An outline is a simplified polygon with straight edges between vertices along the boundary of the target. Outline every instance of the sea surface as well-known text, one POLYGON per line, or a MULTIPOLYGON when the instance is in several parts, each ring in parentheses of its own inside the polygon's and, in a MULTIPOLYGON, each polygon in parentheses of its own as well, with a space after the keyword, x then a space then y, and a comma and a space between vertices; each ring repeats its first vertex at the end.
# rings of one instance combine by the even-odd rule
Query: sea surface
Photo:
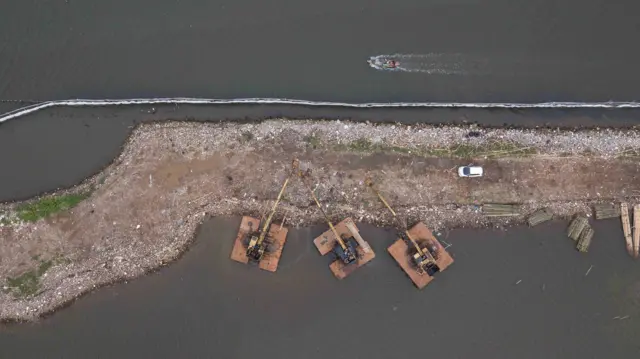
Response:
POLYGON ((252 0, 83 0, 2 0, 0 28, 0 99, 22 99, 45 100, 76 98, 190 97, 228 98, 270 97, 351 102, 510 102, 639 100, 640 48, 635 46, 640 35, 637 19, 640 3, 632 0, 611 1, 599 0, 408 0, 392 1, 370 0, 276 0, 267 2, 252 0), (430 68, 465 70, 463 75, 439 75, 435 73, 376 71, 366 64, 369 57, 387 54, 427 56, 430 68))
MULTIPOLYGON (((112 99, 165 97, 234 98, 260 97, 343 102, 591 102, 640 100, 638 1, 570 0, 404 0, 400 1, 218 0, 111 0, 0 0, 0 114, 37 101, 77 98, 112 99), (419 71, 378 71, 366 65, 367 58, 392 54, 419 71)), ((310 241, 326 227, 292 230, 279 271, 274 275, 234 263, 227 258, 240 218, 211 220, 200 229, 197 241, 184 258, 148 277, 98 290, 39 323, 0 327, 0 358, 51 358, 199 358, 387 358, 425 356, 456 358, 640 358, 640 268, 625 252, 620 225, 616 220, 596 222, 594 243, 589 253, 580 255, 564 235, 566 223, 553 222, 534 229, 486 230, 456 230, 442 234, 457 262, 424 290, 418 292, 385 252, 393 234, 364 225, 363 230, 379 257, 346 280, 335 280, 310 241)), ((174 119, 215 120, 252 120, 265 117, 330 118, 412 123, 479 123, 492 126, 628 126, 638 124, 639 110, 533 110, 357 109, 293 106, 167 106, 111 108, 54 108, 0 124, 0 201, 22 199, 61 187, 69 187, 104 167, 117 155, 131 128, 144 121, 174 119)))

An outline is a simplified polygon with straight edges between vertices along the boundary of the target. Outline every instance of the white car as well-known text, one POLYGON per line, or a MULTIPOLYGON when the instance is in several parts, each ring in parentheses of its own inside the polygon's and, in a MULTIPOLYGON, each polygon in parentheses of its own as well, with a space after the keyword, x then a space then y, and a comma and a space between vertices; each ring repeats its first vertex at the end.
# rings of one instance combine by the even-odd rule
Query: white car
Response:
POLYGON ((483 175, 483 168, 480 166, 474 166, 471 165, 467 166, 462 166, 458 168, 458 173, 460 177, 482 177, 483 175))

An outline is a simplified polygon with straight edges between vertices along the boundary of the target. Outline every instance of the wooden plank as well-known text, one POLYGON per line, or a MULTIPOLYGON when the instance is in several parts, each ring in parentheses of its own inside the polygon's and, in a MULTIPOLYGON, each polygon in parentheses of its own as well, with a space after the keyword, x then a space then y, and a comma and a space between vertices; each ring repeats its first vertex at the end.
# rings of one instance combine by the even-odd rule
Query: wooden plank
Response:
POLYGON ((276 271, 285 245, 288 232, 288 228, 277 224, 271 224, 270 227, 269 232, 265 241, 267 241, 267 250, 260 261, 259 266, 262 269, 272 272, 276 271))
POLYGON ((549 209, 545 208, 537 211, 536 211, 529 216, 528 220, 528 224, 532 227, 547 221, 551 220, 553 217, 553 215, 549 209))
MULTIPOLYGON (((418 289, 422 289, 428 285, 434 278, 430 275, 426 273, 419 273, 415 268, 412 262, 413 260, 408 254, 408 248, 406 242, 401 239, 399 239, 388 247, 388 251, 398 264, 409 277, 418 289)), ((436 262, 442 272, 446 270, 454 261, 450 255, 433 235, 431 231, 421 221, 409 230, 410 235, 415 238, 421 248, 431 243, 435 244, 437 248, 438 258, 436 262)))
POLYGON ((630 255, 633 256, 633 246, 631 228, 629 218, 628 204, 624 202, 620 204, 621 212, 621 219, 623 228, 623 232, 625 239, 627 250, 630 255))
POLYGON ((490 217, 505 216, 516 216, 520 215, 520 209, 518 205, 506 204, 493 204, 484 204, 482 207, 482 213, 486 216, 490 217))
POLYGON ((246 255, 246 244, 242 242, 249 233, 259 230, 260 220, 252 217, 244 216, 242 219, 236 239, 230 256, 232 260, 242 263, 246 264, 248 263, 248 259, 246 255))
POLYGON ((567 232, 567 236, 575 241, 579 239, 580 235, 586 226, 588 226, 588 220, 586 217, 582 216, 577 216, 577 217, 573 219, 568 228, 567 232))
POLYGON ((633 233, 633 254, 634 258, 638 258, 640 249, 640 204, 636 204, 634 207, 634 212, 633 216, 634 220, 633 233))
POLYGON ((375 258, 375 254, 371 249, 369 252, 365 252, 361 246, 357 246, 356 250, 358 254, 358 258, 356 262, 348 265, 345 265, 341 260, 336 260, 329 265, 330 269, 336 278, 340 279, 344 279, 352 273, 357 269, 363 266, 375 258))
MULTIPOLYGON (((358 258, 355 263, 346 265, 338 259, 334 260, 329 266, 335 277, 339 279, 344 279, 357 269, 363 266, 375 258, 375 253, 371 248, 368 242, 364 241, 359 235, 357 227, 351 218, 347 218, 333 226, 342 237, 349 237, 354 236, 359 244, 356 248, 358 258), (354 228, 357 232, 354 234, 349 227, 354 228), (364 247, 360 242, 361 240, 364 244, 364 247)), ((338 245, 335 236, 332 231, 329 229, 313 240, 319 252, 323 256, 333 251, 334 247, 338 245)))
POLYGON ((586 226, 583 230, 579 238, 577 245, 577 249, 581 252, 587 252, 592 240, 593 234, 594 236, 594 231, 591 226, 586 226))
POLYGON ((595 204, 593 207, 595 214, 595 219, 602 219, 615 218, 620 216, 620 209, 618 206, 611 204, 595 204))
MULTIPOLYGON (((267 246, 267 250, 264 254, 258 265, 261 269, 272 272, 276 271, 282 254, 288 232, 288 228, 275 224, 271 224, 265 240, 265 245, 267 246)), ((248 264, 249 260, 246 255, 246 251, 247 245, 244 241, 247 235, 255 231, 259 231, 260 220, 250 217, 242 217, 242 219, 238 234, 233 247, 231 255, 231 259, 241 263, 248 264)))

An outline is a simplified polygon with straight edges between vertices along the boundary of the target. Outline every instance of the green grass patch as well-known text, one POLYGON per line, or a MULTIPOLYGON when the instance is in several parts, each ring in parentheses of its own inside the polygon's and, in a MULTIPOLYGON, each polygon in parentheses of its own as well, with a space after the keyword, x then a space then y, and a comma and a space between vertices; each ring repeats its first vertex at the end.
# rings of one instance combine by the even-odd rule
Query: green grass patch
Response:
POLYGON ((635 158, 640 157, 640 148, 627 147, 619 153, 618 157, 635 158))
POLYGON ((494 141, 478 145, 463 144, 457 145, 453 145, 447 148, 437 149, 430 148, 425 150, 425 154, 437 157, 470 158, 486 157, 490 158, 507 157, 525 157, 537 154, 536 148, 522 146, 513 142, 501 141, 494 141))
POLYGON ((251 132, 247 131, 243 131, 241 134, 239 141, 240 142, 244 144, 249 142, 254 139, 254 134, 251 132))
POLYGON ((309 134, 311 135, 304 136, 303 140, 310 146, 314 148, 314 149, 318 147, 320 145, 321 141, 319 137, 314 134, 309 134))
POLYGON ((7 278, 6 285, 11 293, 17 298, 27 298, 37 294, 40 289, 40 279, 54 264, 53 260, 41 261, 37 268, 33 269, 13 278, 7 278))
POLYGON ((55 213, 71 209, 89 196, 89 193, 83 193, 79 194, 74 194, 44 197, 37 201, 19 206, 16 211, 16 214, 19 219, 29 222, 34 222, 38 220, 49 216, 55 213))
POLYGON ((365 152, 369 151, 374 150, 374 147, 376 147, 371 141, 366 138, 361 138, 359 139, 354 141, 348 144, 347 147, 351 150, 359 152, 365 152))
POLYGON ((425 157, 475 158, 482 157, 492 158, 505 157, 524 157, 538 154, 535 148, 523 146, 516 143, 505 141, 494 141, 479 145, 461 144, 443 148, 413 148, 397 146, 389 146, 373 143, 364 137, 350 143, 337 146, 336 150, 359 152, 389 152, 406 154, 410 153, 425 157))

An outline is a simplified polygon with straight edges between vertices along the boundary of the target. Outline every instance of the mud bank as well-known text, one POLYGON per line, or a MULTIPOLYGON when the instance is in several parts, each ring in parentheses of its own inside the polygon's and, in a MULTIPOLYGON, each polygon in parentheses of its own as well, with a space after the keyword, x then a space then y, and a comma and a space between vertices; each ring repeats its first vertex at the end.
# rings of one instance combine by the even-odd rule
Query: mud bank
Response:
MULTIPOLYGON (((359 221, 382 226, 389 226, 391 218, 362 181, 369 175, 409 224, 420 219, 434 230, 462 227, 504 226, 521 223, 527 214, 539 208, 548 207, 558 216, 567 217, 577 213, 589 213, 589 204, 625 199, 634 204, 640 197, 640 137, 637 131, 596 130, 575 132, 543 130, 506 130, 471 127, 445 127, 378 125, 359 123, 273 120, 251 124, 166 123, 141 125, 133 131, 120 156, 99 174, 77 187, 51 197, 34 199, 28 203, 9 203, 1 206, 0 249, 0 280, 4 283, 0 295, 0 318, 4 320, 32 320, 61 306, 99 286, 121 280, 132 279, 178 258, 192 241, 197 226, 208 216, 260 215, 266 212, 277 195, 295 157, 311 164, 318 197, 327 204, 327 212, 336 219, 349 215, 359 221), (524 209, 521 216, 500 219, 484 217, 478 206, 484 203, 522 203, 524 209), (457 167, 470 161, 484 166, 486 176, 474 179, 457 178, 457 167), (73 207, 53 214, 55 209, 73 207)), ((294 180, 290 184, 276 217, 289 226, 303 226, 323 222, 320 214, 300 180, 294 180)))

